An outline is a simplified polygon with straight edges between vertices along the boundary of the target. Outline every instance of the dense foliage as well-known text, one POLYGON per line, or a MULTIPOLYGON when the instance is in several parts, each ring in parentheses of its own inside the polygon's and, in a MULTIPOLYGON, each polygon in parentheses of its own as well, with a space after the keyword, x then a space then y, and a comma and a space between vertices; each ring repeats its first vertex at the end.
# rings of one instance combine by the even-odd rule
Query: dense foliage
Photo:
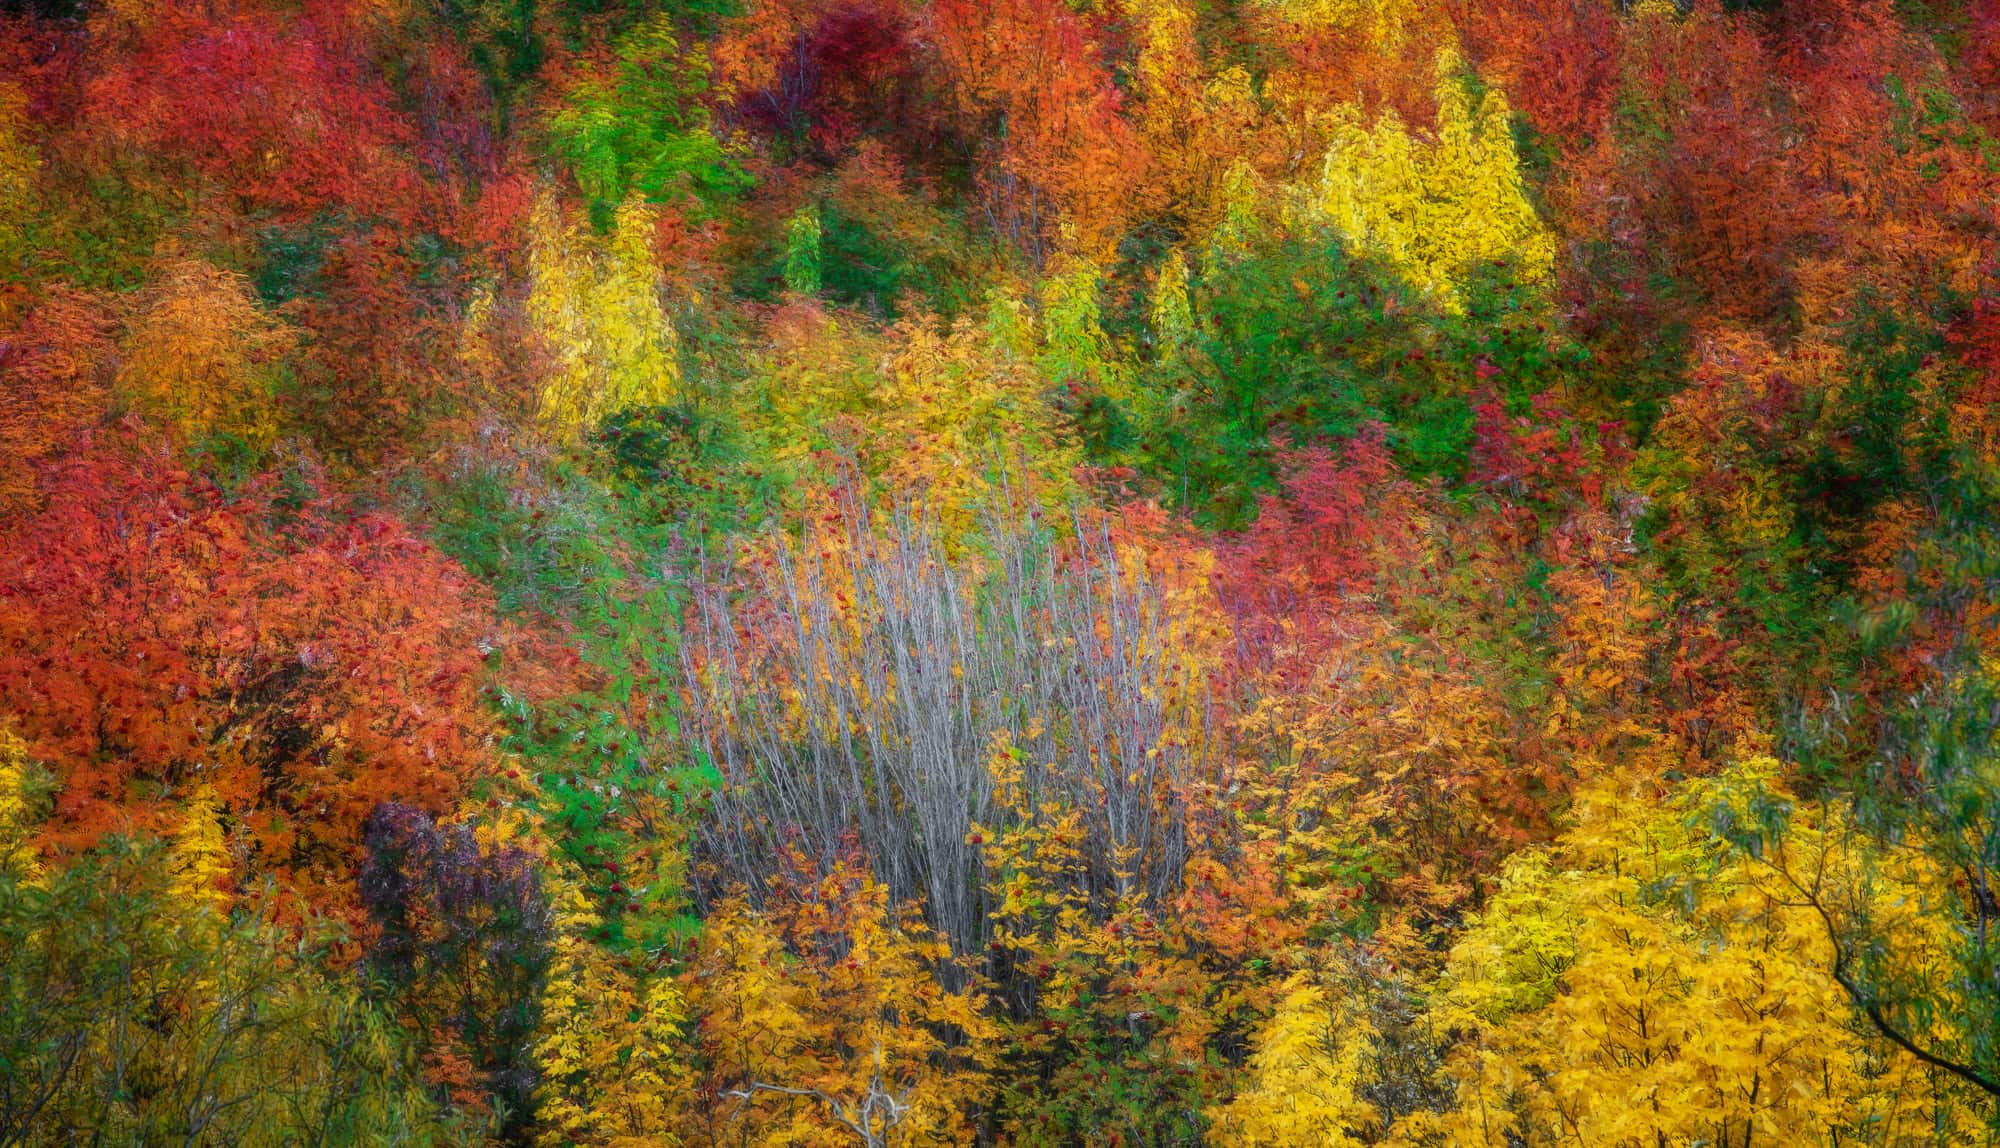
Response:
POLYGON ((1965 0, 19 0, 0 4, 0 1145, 139 1144, 1590 1146, 2000 1145, 2000 2, 1965 0))

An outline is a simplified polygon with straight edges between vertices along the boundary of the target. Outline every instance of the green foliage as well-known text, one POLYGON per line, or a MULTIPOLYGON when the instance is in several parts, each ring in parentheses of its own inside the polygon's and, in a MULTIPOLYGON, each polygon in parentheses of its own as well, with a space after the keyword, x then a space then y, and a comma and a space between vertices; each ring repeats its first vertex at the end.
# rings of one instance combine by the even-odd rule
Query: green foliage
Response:
POLYGON ((1797 460, 1796 497, 1800 506, 1797 544, 1837 581, 1848 564, 1842 552, 1850 531, 1880 505, 1943 473, 1951 439, 1948 383, 1933 369, 1945 350, 1941 326, 1926 315, 1910 315, 1865 301, 1841 331, 1845 384, 1835 392, 1811 395, 1801 417, 1811 429, 1801 435, 1804 458, 1797 460))
MULTIPOLYGON (((506 457, 467 452, 442 480, 423 489, 424 511, 432 524, 432 537, 445 552, 492 586, 504 612, 536 612, 558 617, 571 617, 599 603, 608 588, 622 583, 632 568, 618 545, 623 536, 618 511, 602 489, 562 463, 538 474, 542 481, 527 491, 518 486, 520 475, 506 457)), ((519 459, 519 465, 534 466, 531 460, 519 459)))
POLYGON ((746 527, 759 518, 759 508, 771 505, 777 494, 758 476, 735 425, 698 405, 633 409, 616 413, 602 422, 595 438, 608 454, 625 499, 645 504, 662 517, 680 524, 690 533, 726 532, 746 527))
POLYGON ((712 208, 748 187, 750 180, 713 134, 702 98, 708 84, 709 65, 703 48, 683 49, 669 18, 657 14, 627 31, 618 41, 609 74, 586 76, 572 87, 546 123, 551 150, 567 163, 574 178, 590 202, 600 228, 609 222, 611 212, 634 191, 655 202, 673 202, 689 195, 712 208))
POLYGON ((259 233, 260 256, 253 279, 258 295, 267 306, 275 307, 312 292, 326 257, 332 231, 340 226, 339 219, 317 219, 301 227, 268 226, 259 233))
POLYGON ((327 967, 336 936, 313 926, 304 938, 248 913, 228 918, 173 894, 166 848, 156 842, 114 838, 41 880, 0 870, 0 1101, 0 1139, 29 1146, 79 1143, 382 1144, 432 1145, 475 1142, 477 1131, 445 1117, 421 1079, 410 1042, 346 976, 327 967))
POLYGON ((947 317, 963 313, 974 300, 977 284, 965 277, 959 263, 963 257, 954 249, 965 241, 954 220, 933 212, 912 221, 924 230, 921 243, 911 243, 912 235, 879 231, 866 217, 831 200, 821 206, 821 293, 839 304, 857 306, 869 314, 893 320, 904 312, 905 295, 914 295, 931 309, 947 317))
POLYGON ((692 557, 679 545, 681 524, 726 523, 755 503, 746 486, 724 487, 719 459, 731 449, 699 418, 670 408, 645 408, 609 418, 600 434, 605 454, 589 451, 555 457, 499 450, 467 451, 441 476, 407 485, 404 496, 420 507, 438 544, 493 587, 506 613, 544 616, 568 634, 583 664, 573 689, 537 700, 506 690, 496 696, 509 750, 538 780, 538 808, 552 829, 552 844, 594 878, 587 889, 605 908, 593 939, 605 944, 659 946, 686 935, 693 925, 672 854, 689 817, 716 779, 712 769, 677 759, 667 748, 677 731, 676 704, 664 686, 680 676, 677 628, 681 566, 692 557), (658 872, 643 902, 611 888, 637 879, 603 868, 607 860, 630 872, 658 872))
POLYGON ((797 210, 787 221, 783 276, 787 289, 801 295, 817 295, 822 288, 823 242, 824 233, 817 204, 808 203, 797 210))
POLYGON ((1303 445, 1346 438, 1368 422, 1385 422, 1398 460, 1408 472, 1458 482, 1466 475, 1474 428, 1473 402, 1481 393, 1497 395, 1522 413, 1530 396, 1561 386, 1588 360, 1584 349, 1560 335, 1542 290, 1522 281, 1505 261, 1469 268, 1456 314, 1428 304, 1379 265, 1354 256, 1332 232, 1307 228, 1259 235, 1238 257, 1219 259, 1187 289, 1190 332, 1184 352, 1160 357, 1140 370, 1131 407, 1137 442, 1132 452, 1167 493, 1205 524, 1238 528, 1254 516, 1256 497, 1276 490, 1276 444, 1303 445))
POLYGON ((23 269, 38 275, 65 280, 81 288, 126 290, 142 285, 157 240, 185 218, 189 207, 185 196, 173 192, 143 161, 122 158, 106 170, 78 171, 64 167, 45 174, 40 211, 28 218, 22 229, 23 269))
POLYGON ((913 307, 950 319, 975 311, 1001 258, 990 245, 968 234, 962 218, 893 185, 883 186, 864 175, 834 180, 815 199, 777 226, 749 225, 731 287, 741 296, 764 302, 811 280, 816 266, 818 287, 811 293, 885 322, 909 317, 913 307), (819 232, 815 240, 803 218, 816 213, 819 232))
POLYGON ((2000 887, 2000 753, 1995 752, 2000 730, 2000 688, 1985 665, 1975 663, 1946 678, 1920 698, 1855 791, 1861 818, 1878 840, 1898 842, 1934 872, 1949 876, 1950 890, 1915 908, 1943 935, 1940 953, 1922 953, 1906 922, 1911 905, 1878 905, 1865 884, 1816 889, 1841 960, 1845 987, 1885 1036, 1911 1042, 2000 1098, 2000 887))
POLYGON ((545 46, 537 27, 538 0, 445 0, 440 6, 443 16, 460 34, 503 109, 510 107, 514 90, 535 73, 545 59, 545 46))

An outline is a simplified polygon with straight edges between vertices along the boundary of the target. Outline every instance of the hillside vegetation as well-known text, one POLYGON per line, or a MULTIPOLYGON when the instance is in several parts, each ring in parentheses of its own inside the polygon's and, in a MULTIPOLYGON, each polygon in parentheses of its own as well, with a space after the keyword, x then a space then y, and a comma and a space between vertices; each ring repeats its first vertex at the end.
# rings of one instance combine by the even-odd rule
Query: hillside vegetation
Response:
POLYGON ((1727 1148, 2000 1145, 2000 0, 5 0, 0 3, 0 1145, 239 1145, 1727 1148))

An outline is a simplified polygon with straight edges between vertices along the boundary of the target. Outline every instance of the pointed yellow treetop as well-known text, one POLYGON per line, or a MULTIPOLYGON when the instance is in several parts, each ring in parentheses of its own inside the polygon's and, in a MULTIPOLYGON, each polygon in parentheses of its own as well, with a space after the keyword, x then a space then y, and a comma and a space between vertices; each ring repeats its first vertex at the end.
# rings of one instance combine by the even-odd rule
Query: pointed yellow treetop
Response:
POLYGON ((1511 259, 1530 282, 1545 279, 1553 267, 1554 241, 1537 217, 1523 181, 1505 99, 1497 90, 1487 89, 1475 103, 1464 82, 1464 66, 1455 51, 1443 49, 1436 58, 1437 129, 1433 140, 1415 138, 1393 111, 1381 113, 1369 126, 1352 106, 1338 112, 1317 195, 1319 212, 1359 250, 1384 262, 1452 309, 1459 307, 1465 268, 1480 261, 1511 259))

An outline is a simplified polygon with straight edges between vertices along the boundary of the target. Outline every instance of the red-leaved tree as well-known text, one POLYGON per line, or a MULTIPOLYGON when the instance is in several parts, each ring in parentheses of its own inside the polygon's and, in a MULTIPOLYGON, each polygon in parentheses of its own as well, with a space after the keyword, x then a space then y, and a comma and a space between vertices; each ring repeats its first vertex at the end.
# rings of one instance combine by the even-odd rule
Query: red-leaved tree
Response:
POLYGON ((400 800, 437 813, 452 808, 468 778, 489 768, 491 730, 476 701, 484 644, 494 624, 486 595, 466 574, 395 520, 319 495, 305 478, 264 478, 229 493, 180 464, 164 444, 129 426, 79 451, 44 475, 44 507, 0 530, 0 709, 63 783, 47 844, 58 849, 86 846, 108 831, 172 826, 178 797, 205 782, 220 796, 250 868, 273 873, 309 892, 349 884, 362 820, 381 801, 400 800))

